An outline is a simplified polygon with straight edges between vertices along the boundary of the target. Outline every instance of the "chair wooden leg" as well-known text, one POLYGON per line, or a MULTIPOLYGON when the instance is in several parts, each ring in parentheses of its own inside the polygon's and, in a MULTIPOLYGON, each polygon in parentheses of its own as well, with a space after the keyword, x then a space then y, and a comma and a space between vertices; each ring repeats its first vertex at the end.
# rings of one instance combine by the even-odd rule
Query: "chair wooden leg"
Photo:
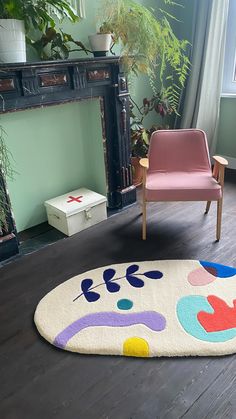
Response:
POLYGON ((217 201, 217 223, 216 236, 216 240, 219 241, 221 236, 221 230, 222 214, 222 208, 223 200, 221 197, 221 199, 217 201))
POLYGON ((211 204, 211 201, 208 201, 206 207, 205 214, 208 214, 211 204))
POLYGON ((144 197, 143 202, 143 215, 142 230, 142 239, 145 240, 146 240, 146 202, 144 197))

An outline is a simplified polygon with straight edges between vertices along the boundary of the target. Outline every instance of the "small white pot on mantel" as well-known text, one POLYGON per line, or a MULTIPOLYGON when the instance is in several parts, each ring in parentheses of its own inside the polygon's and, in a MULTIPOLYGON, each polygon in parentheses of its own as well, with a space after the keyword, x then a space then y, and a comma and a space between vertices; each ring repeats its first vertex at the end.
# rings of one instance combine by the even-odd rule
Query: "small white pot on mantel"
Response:
POLYGON ((107 53, 110 49, 112 42, 112 35, 110 34, 97 33, 97 34, 90 35, 88 38, 91 46, 91 48, 95 57, 102 56, 106 56, 107 53))
POLYGON ((26 51, 25 32, 25 28, 23 20, 11 19, 0 19, 0 63, 7 63, 26 62, 26 51))

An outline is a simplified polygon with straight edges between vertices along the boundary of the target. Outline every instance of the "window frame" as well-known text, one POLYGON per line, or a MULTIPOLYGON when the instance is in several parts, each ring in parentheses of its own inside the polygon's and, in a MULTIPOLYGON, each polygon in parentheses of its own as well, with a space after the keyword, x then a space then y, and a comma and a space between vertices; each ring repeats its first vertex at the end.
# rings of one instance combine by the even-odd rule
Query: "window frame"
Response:
POLYGON ((236 23, 235 25, 236 19, 236 0, 229 0, 229 10, 227 24, 226 43, 225 47, 224 68, 223 74, 222 95, 220 96, 227 97, 231 97, 236 96, 236 23))

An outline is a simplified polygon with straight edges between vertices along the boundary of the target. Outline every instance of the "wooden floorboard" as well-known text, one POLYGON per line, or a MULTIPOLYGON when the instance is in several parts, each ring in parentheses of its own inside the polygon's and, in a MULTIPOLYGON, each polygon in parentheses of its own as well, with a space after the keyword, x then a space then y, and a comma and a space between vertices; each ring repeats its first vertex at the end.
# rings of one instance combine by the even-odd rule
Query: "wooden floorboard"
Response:
POLYGON ((160 259, 204 259, 236 266, 236 180, 235 172, 227 172, 226 183, 222 239, 219 243, 215 243, 215 227, 216 209, 214 204, 208 215, 204 215, 205 203, 169 203, 149 204, 148 209, 147 242, 141 241, 141 227, 140 206, 136 205, 100 224, 71 238, 67 238, 30 255, 25 256, 0 268, 0 419, 8 419, 176 419, 180 418, 189 419, 236 419, 236 356, 208 358, 185 358, 137 359, 103 356, 83 356, 59 350, 51 346, 38 335, 33 323, 33 315, 36 305, 43 296, 57 285, 75 275, 96 267, 121 262, 160 259))

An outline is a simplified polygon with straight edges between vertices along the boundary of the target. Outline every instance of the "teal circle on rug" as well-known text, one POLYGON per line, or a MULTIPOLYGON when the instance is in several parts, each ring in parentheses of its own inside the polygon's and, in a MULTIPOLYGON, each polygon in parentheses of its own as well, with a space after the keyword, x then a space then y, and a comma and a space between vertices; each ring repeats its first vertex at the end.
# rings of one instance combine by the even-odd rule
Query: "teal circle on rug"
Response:
POLYGON ((165 260, 163 261, 154 261, 127 263, 98 268, 71 278, 48 293, 39 303, 35 311, 34 320, 39 333, 50 343, 61 349, 81 353, 120 355, 144 357, 167 356, 204 356, 236 353, 236 268, 205 261, 183 260, 165 260))

